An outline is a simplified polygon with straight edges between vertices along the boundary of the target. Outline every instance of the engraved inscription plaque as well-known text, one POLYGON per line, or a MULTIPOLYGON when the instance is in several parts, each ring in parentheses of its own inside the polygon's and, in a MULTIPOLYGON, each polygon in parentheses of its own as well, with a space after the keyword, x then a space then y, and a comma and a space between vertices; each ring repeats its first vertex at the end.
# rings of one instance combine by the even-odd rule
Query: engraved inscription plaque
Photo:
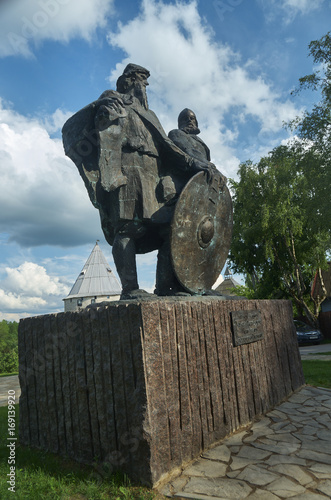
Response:
POLYGON ((237 346, 255 342, 262 339, 264 335, 263 327, 262 323, 261 310, 252 310, 250 311, 235 311, 231 312, 232 324, 234 336, 234 346, 237 346))

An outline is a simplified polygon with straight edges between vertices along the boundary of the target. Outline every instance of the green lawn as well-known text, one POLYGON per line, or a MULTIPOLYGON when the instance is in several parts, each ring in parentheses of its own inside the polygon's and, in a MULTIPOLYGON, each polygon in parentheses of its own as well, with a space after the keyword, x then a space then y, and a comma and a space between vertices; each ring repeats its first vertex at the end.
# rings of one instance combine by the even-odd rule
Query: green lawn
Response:
MULTIPOLYGON (((5 500, 13 499, 26 500, 32 499, 37 500, 110 500, 156 500, 162 497, 144 487, 132 485, 127 477, 119 474, 115 475, 108 475, 106 469, 102 470, 91 467, 83 466, 74 462, 49 453, 42 452, 18 445, 16 449, 16 489, 15 493, 8 491, 9 484, 4 481, 0 482, 0 499, 5 500)), ((10 467, 8 463, 9 453, 8 442, 8 407, 0 407, 0 476, 7 479, 10 467)), ((16 429, 18 425, 18 405, 16 405, 16 429)))
MULTIPOLYGON (((302 363, 306 384, 320 387, 331 388, 331 361, 307 360, 303 360, 302 363)), ((326 352, 322 354, 327 354, 326 352)))

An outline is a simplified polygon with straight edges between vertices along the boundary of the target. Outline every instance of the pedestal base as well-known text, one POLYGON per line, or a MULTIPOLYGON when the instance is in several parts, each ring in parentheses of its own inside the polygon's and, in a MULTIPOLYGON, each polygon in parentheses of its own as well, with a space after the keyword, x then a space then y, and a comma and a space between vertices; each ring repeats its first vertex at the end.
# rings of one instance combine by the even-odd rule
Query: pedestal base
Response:
POLYGON ((114 302, 107 306, 76 313, 62 313, 22 319, 19 326, 20 382, 21 386, 19 439, 22 444, 65 455, 82 462, 107 464, 111 470, 120 469, 134 479, 153 486, 174 469, 198 456, 206 448, 252 420, 255 416, 266 412, 302 385, 304 381, 290 301, 223 300, 216 297, 183 298, 179 299, 168 298, 163 300, 114 302), (249 328, 254 336, 241 346, 234 339, 233 311, 261 311, 262 339, 254 340, 255 323, 249 328))

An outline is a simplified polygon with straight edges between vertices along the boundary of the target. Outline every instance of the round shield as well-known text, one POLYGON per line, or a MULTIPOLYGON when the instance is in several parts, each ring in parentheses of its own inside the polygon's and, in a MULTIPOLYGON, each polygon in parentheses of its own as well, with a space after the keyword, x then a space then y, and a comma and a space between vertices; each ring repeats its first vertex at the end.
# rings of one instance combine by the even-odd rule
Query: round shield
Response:
POLYGON ((226 261, 231 243, 233 219, 231 197, 227 186, 222 183, 220 175, 215 174, 209 183, 205 172, 200 172, 189 180, 181 193, 176 205, 171 227, 171 255, 173 267, 178 280, 184 288, 190 292, 201 294, 210 289, 217 279, 226 261))

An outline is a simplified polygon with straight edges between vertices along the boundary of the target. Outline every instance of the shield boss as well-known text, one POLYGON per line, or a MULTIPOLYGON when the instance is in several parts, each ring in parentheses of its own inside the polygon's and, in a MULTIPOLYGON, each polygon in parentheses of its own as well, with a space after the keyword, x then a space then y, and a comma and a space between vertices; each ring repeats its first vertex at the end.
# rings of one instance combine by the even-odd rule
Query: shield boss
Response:
POLYGON ((231 196, 227 187, 222 185, 220 175, 215 175, 209 184, 205 172, 200 172, 189 180, 179 197, 176 206, 171 227, 171 255, 174 271, 181 285, 190 292, 200 294, 210 289, 217 279, 222 270, 227 258, 231 243, 233 221, 231 196))

